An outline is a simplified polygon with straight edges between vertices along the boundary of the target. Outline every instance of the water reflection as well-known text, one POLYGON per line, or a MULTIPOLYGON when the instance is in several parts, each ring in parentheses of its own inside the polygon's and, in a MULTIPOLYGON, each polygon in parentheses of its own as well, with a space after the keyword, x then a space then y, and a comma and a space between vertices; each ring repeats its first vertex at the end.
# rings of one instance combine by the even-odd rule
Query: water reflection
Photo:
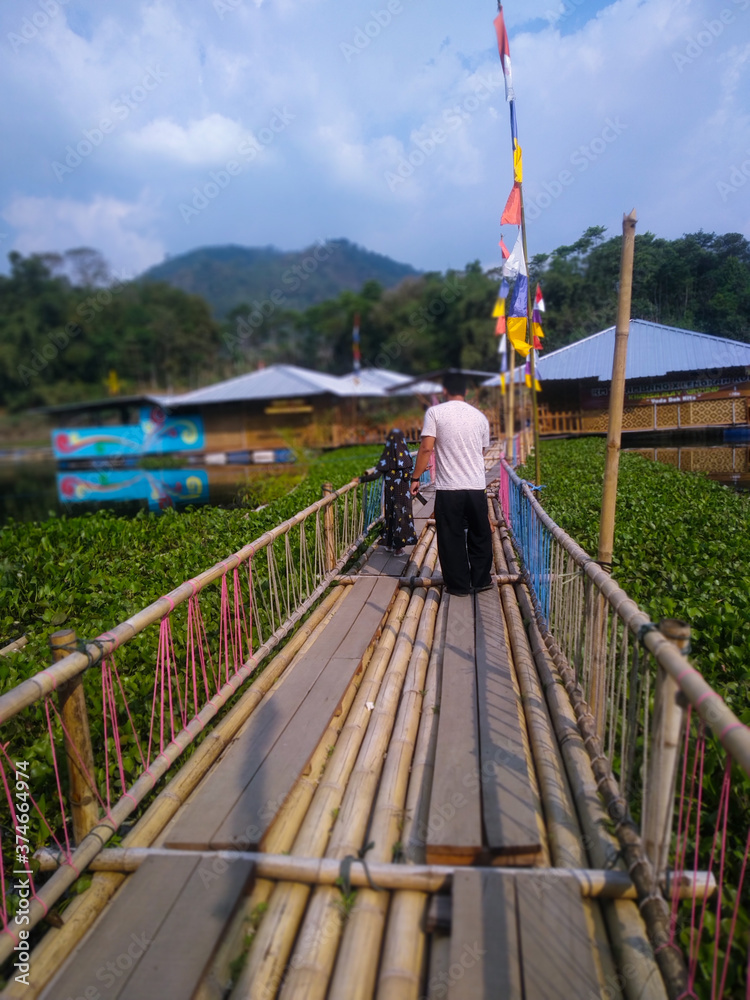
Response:
POLYGON ((674 466, 683 471, 702 472, 715 481, 741 489, 750 490, 750 445, 746 444, 725 445, 694 445, 665 447, 631 448, 623 450, 637 453, 649 459, 674 466))
POLYGON ((0 525, 11 519, 22 521, 42 521, 52 516, 74 516, 106 508, 124 516, 131 516, 143 509, 155 511, 208 503, 219 506, 230 506, 237 503, 239 494, 252 501, 253 485, 268 481, 269 477, 293 474, 297 467, 293 464, 259 466, 255 465, 191 466, 182 468, 156 469, 134 467, 117 469, 104 460, 98 467, 62 471, 54 462, 19 461, 0 464, 0 525))

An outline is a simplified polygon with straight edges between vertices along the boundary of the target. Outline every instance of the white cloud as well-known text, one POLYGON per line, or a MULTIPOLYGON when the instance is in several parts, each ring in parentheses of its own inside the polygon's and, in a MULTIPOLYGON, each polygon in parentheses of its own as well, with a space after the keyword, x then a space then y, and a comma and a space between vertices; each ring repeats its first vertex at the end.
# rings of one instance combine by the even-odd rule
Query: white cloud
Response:
POLYGON ((209 166, 225 162, 233 156, 247 133, 239 124, 218 113, 213 113, 200 120, 192 120, 184 127, 169 119, 154 119, 138 131, 131 132, 127 137, 127 144, 138 153, 165 158, 185 166, 209 166))
POLYGON ((128 204, 112 198, 96 196, 87 203, 49 197, 18 196, 12 199, 1 215, 18 233, 14 243, 15 249, 24 254, 51 251, 62 252, 73 247, 88 246, 100 250, 118 276, 124 279, 131 279, 148 267, 163 260, 165 247, 160 240, 144 233, 149 227, 151 209, 145 197, 140 203, 128 204))

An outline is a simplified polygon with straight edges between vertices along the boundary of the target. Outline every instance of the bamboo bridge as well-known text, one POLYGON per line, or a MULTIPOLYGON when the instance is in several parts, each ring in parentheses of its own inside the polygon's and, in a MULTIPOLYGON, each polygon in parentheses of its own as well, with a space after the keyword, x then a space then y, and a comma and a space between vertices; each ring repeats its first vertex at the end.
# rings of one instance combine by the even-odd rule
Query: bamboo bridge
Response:
MULTIPOLYGON (((701 982, 698 957, 706 915, 722 903, 724 863, 698 864, 699 848, 716 833, 701 824, 695 765, 707 744, 750 774, 750 734, 684 656, 679 626, 651 623, 598 565, 554 524, 495 448, 487 474, 496 587, 462 598, 443 594, 429 485, 427 506, 414 512, 419 542, 399 556, 369 543, 380 516, 380 487, 350 483, 88 644, 59 633, 56 663, 0 697, 3 781, 8 801, 3 822, 3 997, 51 1000, 198 1000, 490 998, 529 1000, 739 996, 734 919, 713 941, 717 957, 709 993, 701 982), (25 727, 43 718, 58 791, 19 813, 13 791, 24 788, 25 727), (45 818, 48 847, 9 854, 6 835, 35 812, 45 818), (86 872, 91 880, 41 936, 41 923, 86 872), (138 693, 130 672, 153 664, 153 692, 138 693), (99 698, 102 720, 92 740, 86 706, 99 698), (167 783, 156 784, 192 743, 196 748, 167 783), (150 719, 139 722, 139 703, 148 703, 150 719)), ((731 892, 722 911, 732 917, 731 892)))

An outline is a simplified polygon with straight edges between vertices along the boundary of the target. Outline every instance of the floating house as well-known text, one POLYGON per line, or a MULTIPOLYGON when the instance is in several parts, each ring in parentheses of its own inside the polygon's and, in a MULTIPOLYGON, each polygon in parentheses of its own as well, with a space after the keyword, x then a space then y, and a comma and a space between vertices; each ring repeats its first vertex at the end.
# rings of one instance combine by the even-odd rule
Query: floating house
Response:
MULTIPOLYGON (((750 426, 750 344, 640 320, 631 320, 628 342, 623 432, 673 431, 704 428, 745 429, 750 426)), ((537 356, 536 370, 543 389, 539 397, 541 434, 606 433, 616 330, 612 327, 550 353, 537 356)), ((517 371, 516 379, 523 382, 524 377, 522 368, 517 371)))
POLYGON ((71 417, 73 424, 52 431, 53 454, 58 461, 71 462, 193 452, 211 464, 229 461, 267 463, 293 461, 295 449, 302 447, 335 447, 343 444, 383 440, 383 425, 410 411, 420 412, 441 390, 440 384, 428 381, 415 382, 408 376, 381 369, 366 369, 343 376, 334 376, 291 365, 274 365, 180 395, 149 395, 121 397, 89 403, 46 408, 46 413, 71 417))

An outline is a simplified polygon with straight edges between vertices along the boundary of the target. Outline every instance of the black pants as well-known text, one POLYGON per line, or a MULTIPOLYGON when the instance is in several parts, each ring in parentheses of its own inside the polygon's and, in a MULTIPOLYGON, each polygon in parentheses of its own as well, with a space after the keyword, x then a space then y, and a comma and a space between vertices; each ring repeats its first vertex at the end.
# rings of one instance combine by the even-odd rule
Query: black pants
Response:
POLYGON ((488 516, 486 495, 484 490, 437 490, 435 502, 435 516, 439 557, 445 586, 453 593, 469 593, 472 588, 481 588, 491 585, 492 555, 492 531, 488 516))

